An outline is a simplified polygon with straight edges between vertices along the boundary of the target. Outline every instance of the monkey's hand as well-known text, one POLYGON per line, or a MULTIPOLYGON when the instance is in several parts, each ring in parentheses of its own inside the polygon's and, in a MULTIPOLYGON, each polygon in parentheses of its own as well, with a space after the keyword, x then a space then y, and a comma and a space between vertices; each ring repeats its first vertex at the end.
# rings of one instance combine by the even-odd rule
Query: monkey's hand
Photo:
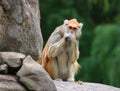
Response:
POLYGON ((79 58, 79 44, 77 43, 79 43, 77 39, 75 39, 77 38, 72 35, 71 37, 71 41, 73 48, 73 57, 74 59, 73 60, 74 62, 78 60, 77 59, 79 58))
POLYGON ((48 57, 53 58, 54 58, 60 53, 63 48, 64 44, 64 39, 62 38, 61 40, 57 42, 50 46, 49 50, 48 51, 48 57))

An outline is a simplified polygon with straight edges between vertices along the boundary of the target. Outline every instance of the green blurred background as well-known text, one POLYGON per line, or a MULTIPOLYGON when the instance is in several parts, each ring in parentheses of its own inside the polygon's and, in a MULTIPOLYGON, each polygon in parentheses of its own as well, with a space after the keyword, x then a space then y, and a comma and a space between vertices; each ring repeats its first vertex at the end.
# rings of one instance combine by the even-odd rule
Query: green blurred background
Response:
POLYGON ((84 25, 82 31, 82 35, 80 40, 80 44, 79 48, 81 53, 78 61, 82 67, 78 73, 77 77, 76 75, 76 80, 81 80, 87 82, 97 82, 105 84, 112 85, 118 87, 120 87, 120 0, 40 0, 40 4, 41 20, 41 26, 44 42, 44 46, 50 35, 54 30, 59 25, 63 24, 64 19, 69 19, 76 18, 80 23, 81 21, 84 25))

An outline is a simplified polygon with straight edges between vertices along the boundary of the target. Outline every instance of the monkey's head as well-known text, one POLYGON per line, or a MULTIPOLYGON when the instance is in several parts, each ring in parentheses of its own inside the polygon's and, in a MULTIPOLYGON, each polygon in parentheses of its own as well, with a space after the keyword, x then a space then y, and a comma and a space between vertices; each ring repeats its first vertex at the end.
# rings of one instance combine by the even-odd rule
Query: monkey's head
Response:
POLYGON ((66 32, 69 33, 70 33, 75 36, 78 41, 81 35, 81 31, 83 24, 78 22, 76 19, 72 19, 70 20, 64 20, 64 25, 66 29, 66 32))

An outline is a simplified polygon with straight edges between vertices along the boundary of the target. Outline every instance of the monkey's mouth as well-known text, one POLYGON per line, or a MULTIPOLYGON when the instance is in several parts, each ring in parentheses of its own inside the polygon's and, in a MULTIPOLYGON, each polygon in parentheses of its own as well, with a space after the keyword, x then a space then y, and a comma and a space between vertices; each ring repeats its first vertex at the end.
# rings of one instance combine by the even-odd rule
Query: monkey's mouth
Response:
POLYGON ((70 39, 67 35, 67 37, 65 37, 65 41, 68 41, 70 39))
POLYGON ((71 39, 68 35, 66 38, 65 36, 65 42, 67 42, 71 41, 71 39))

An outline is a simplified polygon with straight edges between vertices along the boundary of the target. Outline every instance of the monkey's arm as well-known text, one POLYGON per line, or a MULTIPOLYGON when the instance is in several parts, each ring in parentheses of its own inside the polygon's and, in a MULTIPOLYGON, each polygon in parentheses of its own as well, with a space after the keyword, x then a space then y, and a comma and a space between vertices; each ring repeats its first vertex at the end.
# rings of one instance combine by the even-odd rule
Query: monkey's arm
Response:
POLYGON ((79 41, 74 38, 72 40, 73 49, 73 53, 70 57, 69 60, 70 58, 71 62, 73 62, 77 61, 77 60, 79 57, 79 41))
POLYGON ((74 52, 75 60, 74 58, 75 62, 79 57, 79 41, 75 39, 74 48, 74 52))
POLYGON ((52 37, 50 46, 48 50, 48 57, 53 58, 57 56, 61 51, 63 47, 62 47, 64 44, 64 38, 62 38, 62 37, 59 33, 54 35, 52 36, 54 37, 52 37))
POLYGON ((75 49, 76 49, 74 53, 76 54, 74 54, 76 59, 75 59, 76 61, 79 57, 80 52, 79 49, 79 41, 77 41, 75 45, 75 49))

